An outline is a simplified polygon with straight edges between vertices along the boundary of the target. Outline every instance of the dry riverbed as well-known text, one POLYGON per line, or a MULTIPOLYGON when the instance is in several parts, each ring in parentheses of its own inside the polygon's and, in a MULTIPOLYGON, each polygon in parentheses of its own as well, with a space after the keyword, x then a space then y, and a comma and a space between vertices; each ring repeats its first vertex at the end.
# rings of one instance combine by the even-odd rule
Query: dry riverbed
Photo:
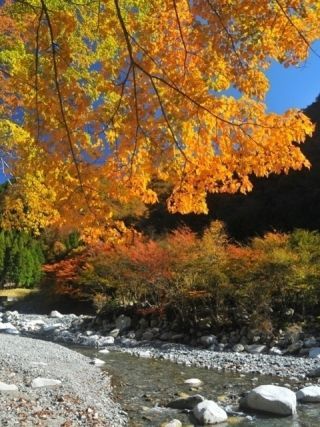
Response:
POLYGON ((121 427, 127 424, 126 414, 122 412, 120 406, 112 400, 111 395, 110 378, 98 368, 90 364, 90 359, 76 352, 54 343, 23 337, 0 334, 0 391, 0 426, 23 426, 30 427, 35 426, 62 427, 85 426, 117 426, 121 427))

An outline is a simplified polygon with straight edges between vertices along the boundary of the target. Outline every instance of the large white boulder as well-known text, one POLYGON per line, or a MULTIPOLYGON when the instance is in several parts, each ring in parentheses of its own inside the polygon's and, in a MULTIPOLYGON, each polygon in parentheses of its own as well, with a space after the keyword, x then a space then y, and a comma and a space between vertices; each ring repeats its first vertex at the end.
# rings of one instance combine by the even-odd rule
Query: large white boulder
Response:
POLYGON ((320 386, 312 385, 314 386, 308 386, 301 389, 296 393, 296 399, 300 401, 305 403, 320 402, 320 386))
POLYGON ((208 425, 217 424, 226 421, 228 417, 226 412, 216 403, 210 400, 204 400, 196 405, 193 410, 193 414, 197 421, 203 425, 208 425))
POLYGON ((275 415, 288 416, 296 413, 296 396, 294 392, 287 388, 273 385, 262 385, 255 388, 251 391, 241 400, 240 405, 242 408, 260 411, 270 413, 275 415))

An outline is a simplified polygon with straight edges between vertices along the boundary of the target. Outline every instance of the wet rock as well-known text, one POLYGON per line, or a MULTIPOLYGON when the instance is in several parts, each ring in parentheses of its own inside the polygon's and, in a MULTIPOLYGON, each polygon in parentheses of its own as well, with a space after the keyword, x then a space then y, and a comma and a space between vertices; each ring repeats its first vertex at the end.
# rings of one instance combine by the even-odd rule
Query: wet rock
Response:
POLYGON ((296 413, 296 396, 294 392, 287 388, 273 385, 263 385, 258 387, 257 387, 248 393, 245 397, 240 400, 240 407, 243 409, 248 409, 270 413, 275 415, 286 416, 292 415, 296 413))
POLYGON ((193 414, 197 421, 204 425, 217 424, 226 421, 228 417, 226 412, 216 403, 210 400, 204 400, 196 405, 193 410, 193 414))
POLYGON ((18 391, 18 387, 16 385, 12 384, 8 384, 1 382, 0 383, 0 393, 8 393, 18 391))
POLYGON ((199 379, 195 378, 192 378, 185 380, 184 383, 189 385, 193 387, 197 387, 202 385, 204 383, 199 379))
POLYGON ((95 366, 99 366, 99 367, 104 365, 106 363, 102 360, 97 358, 93 358, 91 362, 91 364, 94 364, 95 366))
POLYGON ((198 394, 184 398, 180 398, 172 401, 167 404, 166 406, 170 408, 182 410, 185 409, 191 410, 199 403, 205 400, 206 399, 202 396, 198 394))
POLYGON ((166 423, 161 424, 161 427, 182 427, 182 423, 179 420, 175 419, 168 422, 164 422, 166 423))
POLYGON ((296 397, 298 401, 300 401, 304 403, 307 403, 320 402, 320 386, 313 385, 315 386, 311 386, 305 387, 301 389, 296 393, 296 397))
POLYGON ((102 349, 98 351, 100 352, 99 353, 103 354, 107 354, 111 352, 107 349, 102 349))
POLYGON ((45 387, 47 388, 60 386, 62 381, 54 379, 37 377, 31 383, 31 387, 34 388, 41 388, 45 387))

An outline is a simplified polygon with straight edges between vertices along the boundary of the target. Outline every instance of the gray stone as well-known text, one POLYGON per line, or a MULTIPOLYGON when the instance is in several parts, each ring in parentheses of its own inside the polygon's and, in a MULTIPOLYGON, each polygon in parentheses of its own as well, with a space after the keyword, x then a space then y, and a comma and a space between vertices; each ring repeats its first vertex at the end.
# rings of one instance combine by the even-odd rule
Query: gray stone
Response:
POLYGON ((150 341, 154 338, 154 334, 152 330, 149 329, 143 333, 141 339, 142 337, 142 340, 150 341))
POLYGON ((308 386, 301 389, 296 393, 296 397, 298 401, 300 401, 304 403, 307 403, 320 402, 320 386, 312 385, 313 386, 308 386))
POLYGON ((197 421, 204 425, 208 425, 217 424, 226 421, 228 417, 226 412, 216 403, 210 400, 204 400, 196 405, 193 410, 193 414, 197 421))
POLYGON ((280 348, 276 347, 271 347, 269 351, 269 354, 274 355, 282 355, 283 353, 283 352, 280 348))
POLYGON ((109 336, 114 337, 114 338, 118 337, 120 333, 120 329, 116 328, 114 329, 109 332, 109 336))
POLYGON ((235 344, 232 349, 235 352, 243 352, 245 348, 244 345, 243 345, 239 343, 237 344, 235 344))
POLYGON ((62 318, 65 316, 59 312, 60 311, 54 310, 52 312, 51 310, 50 317, 55 318, 62 318))
POLYGON ((48 388, 52 387, 56 387, 61 385, 61 381, 59 380, 54 379, 37 377, 31 383, 31 387, 34 388, 39 388, 48 387, 48 388))
POLYGON ((240 407, 244 409, 250 409, 270 413, 276 415, 286 416, 296 414, 296 396, 294 392, 287 388, 273 385, 263 385, 258 387, 257 387, 248 393, 244 398, 240 400, 240 407))
POLYGON ((110 336, 106 336, 108 337, 100 337, 98 341, 99 346, 113 345, 115 341, 114 337, 110 336))
POLYGON ((8 384, 1 382, 0 383, 0 393, 8 393, 18 391, 18 387, 16 385, 12 384, 8 384))
POLYGON ((47 333, 52 332, 63 327, 64 325, 61 323, 57 323, 55 324, 48 325, 44 324, 41 328, 42 332, 43 332, 47 333))
POLYGON ((308 374, 309 377, 320 377, 320 366, 318 367, 317 367, 311 370, 308 374))
POLYGON ((180 398, 172 401, 167 404, 167 407, 175 409, 183 410, 184 409, 192 410, 197 404, 205 400, 203 396, 202 396, 198 394, 185 398, 180 398))
POLYGON ((99 345, 99 341, 101 338, 101 337, 97 335, 89 336, 80 335, 77 340, 81 345, 88 347, 96 347, 99 345))
POLYGON ((217 343, 217 337, 214 335, 207 335, 205 336, 201 336, 199 340, 199 343, 204 346, 209 346, 217 343))
POLYGON ((267 348, 265 345, 253 344, 251 345, 249 345, 245 346, 245 350, 248 352, 252 354, 259 354, 264 352, 268 349, 267 348))

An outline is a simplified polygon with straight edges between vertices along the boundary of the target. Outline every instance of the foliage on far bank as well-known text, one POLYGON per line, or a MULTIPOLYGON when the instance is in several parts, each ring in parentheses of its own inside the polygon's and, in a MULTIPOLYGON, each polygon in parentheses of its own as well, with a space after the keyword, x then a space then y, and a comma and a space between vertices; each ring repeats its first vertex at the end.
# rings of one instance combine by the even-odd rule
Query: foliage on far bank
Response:
POLYGON ((181 228, 157 240, 134 234, 131 241, 120 245, 97 244, 72 253, 66 258, 55 263, 46 265, 47 280, 53 282, 57 293, 71 295, 76 298, 94 301, 98 309, 111 304, 124 306, 135 305, 145 312, 173 312, 186 325, 195 325, 205 317, 210 317, 216 327, 232 325, 236 323, 249 323, 262 326, 267 330, 271 330, 275 322, 284 320, 288 309, 293 309, 296 315, 319 314, 320 290, 320 233, 297 230, 290 234, 269 233, 262 237, 254 238, 248 245, 241 245, 230 241, 221 222, 213 222, 209 228, 200 236, 186 228, 181 228))

